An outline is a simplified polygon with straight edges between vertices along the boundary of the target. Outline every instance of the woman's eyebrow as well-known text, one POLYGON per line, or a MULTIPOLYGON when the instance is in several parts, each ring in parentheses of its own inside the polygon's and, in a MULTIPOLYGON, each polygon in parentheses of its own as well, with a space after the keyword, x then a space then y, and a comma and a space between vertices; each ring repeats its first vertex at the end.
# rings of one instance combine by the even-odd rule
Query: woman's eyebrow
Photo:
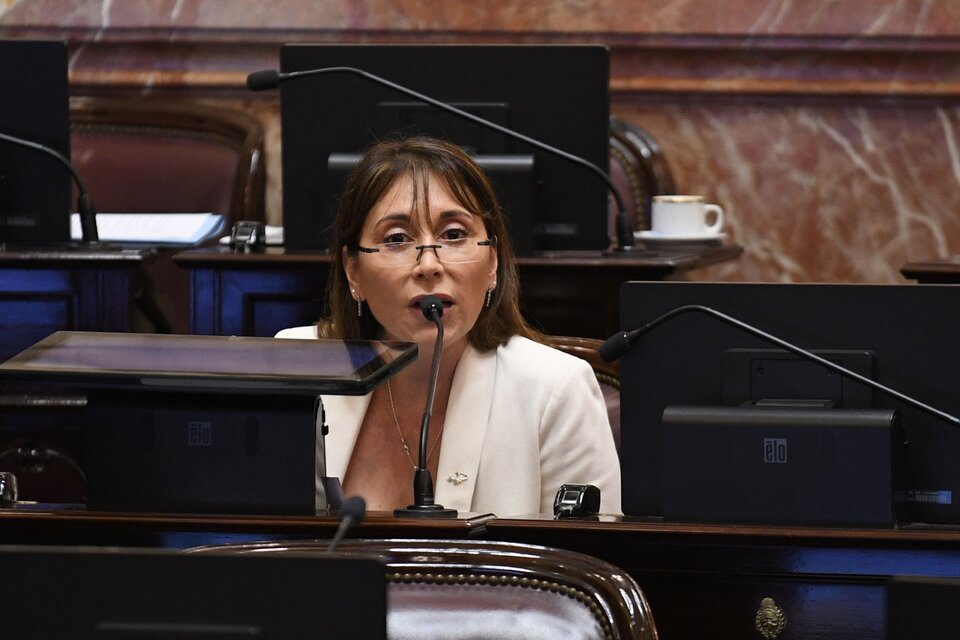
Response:
POLYGON ((374 223, 379 226, 384 223, 388 223, 391 224, 399 222, 404 224, 409 223, 411 219, 411 214, 404 212, 395 212, 384 215, 374 223))
MULTIPOLYGON (((400 224, 404 226, 415 226, 419 228, 419 217, 407 212, 398 211, 386 214, 376 221, 374 228, 378 228, 395 224, 400 224)), ((478 220, 479 216, 470 212, 464 208, 444 210, 437 215, 437 224, 444 224, 450 220, 463 219, 470 221, 478 220)))
POLYGON ((440 213, 439 218, 441 221, 452 218, 465 217, 470 219, 474 219, 478 217, 477 215, 472 213, 465 209, 461 208, 462 209, 452 209, 446 210, 440 213))

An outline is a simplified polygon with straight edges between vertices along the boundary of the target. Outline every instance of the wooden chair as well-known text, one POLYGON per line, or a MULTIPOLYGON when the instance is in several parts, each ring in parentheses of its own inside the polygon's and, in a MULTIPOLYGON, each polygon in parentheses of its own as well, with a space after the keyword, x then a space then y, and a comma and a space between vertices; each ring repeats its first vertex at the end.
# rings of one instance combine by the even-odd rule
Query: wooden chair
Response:
MULTIPOLYGON (((237 220, 265 222, 265 197, 264 130, 257 118, 239 110, 193 103, 161 103, 145 100, 120 100, 95 97, 79 97, 71 100, 71 158, 99 212, 146 213, 217 213, 225 216, 226 234, 237 220)), ((168 254, 146 267, 147 276, 134 300, 147 330, 160 333, 184 333, 189 331, 188 273, 174 266, 168 254)))
POLYGON ((662 149, 658 142, 647 132, 640 127, 616 116, 611 116, 609 146, 611 178, 619 189, 626 205, 634 230, 649 229, 650 223, 649 217, 652 198, 655 195, 676 193, 676 185, 662 149))
POLYGON ((215 212, 225 216, 228 226, 238 220, 264 221, 264 130, 258 119, 238 110, 191 103, 163 104, 145 100, 120 100, 92 97, 77 97, 70 102, 72 160, 99 211, 133 213, 215 212))
MULTIPOLYGON (((442 640, 449 638, 496 639, 568 638, 585 640, 654 639, 658 637, 650 607, 635 580, 613 564, 576 552, 528 544, 470 540, 392 540, 345 540, 337 547, 336 554, 378 557, 387 566, 388 636, 391 640, 428 638, 442 640)), ((209 546, 190 549, 187 553, 262 553, 326 554, 328 541, 291 541, 209 546)))
POLYGON ((548 335, 546 340, 553 347, 585 360, 591 365, 599 383, 603 394, 614 439, 618 453, 620 450, 620 376, 618 363, 608 363, 600 358, 598 351, 604 341, 594 338, 548 335))

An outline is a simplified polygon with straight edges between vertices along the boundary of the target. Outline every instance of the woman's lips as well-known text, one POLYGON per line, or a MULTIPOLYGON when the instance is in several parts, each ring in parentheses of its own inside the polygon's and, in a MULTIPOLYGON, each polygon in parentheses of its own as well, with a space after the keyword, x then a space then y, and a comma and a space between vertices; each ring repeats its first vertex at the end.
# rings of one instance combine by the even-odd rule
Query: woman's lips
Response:
MULTIPOLYGON (((452 298, 443 295, 431 294, 440 299, 441 304, 446 308, 451 307, 454 303, 452 298)), ((420 303, 427 295, 418 296, 413 299, 409 305, 410 307, 419 309, 420 303)))

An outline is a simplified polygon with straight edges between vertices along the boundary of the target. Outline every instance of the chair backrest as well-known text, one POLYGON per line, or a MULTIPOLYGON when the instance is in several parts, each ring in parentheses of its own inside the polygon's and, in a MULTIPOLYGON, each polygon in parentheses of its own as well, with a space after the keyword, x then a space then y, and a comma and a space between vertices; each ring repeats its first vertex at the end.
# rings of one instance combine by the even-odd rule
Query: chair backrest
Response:
MULTIPOLYGON (((227 231, 239 220, 265 222, 265 197, 264 128, 255 117, 235 109, 188 102, 172 103, 92 97, 80 97, 71 99, 71 157, 99 213, 217 213, 224 216, 227 231)), ((175 266, 167 255, 145 268, 155 289, 142 288, 134 302, 153 332, 183 332, 189 329, 188 272, 175 266)))
POLYGON ((264 163, 264 130, 257 118, 238 110, 192 103, 158 104, 152 102, 89 97, 71 99, 71 157, 99 212, 135 213, 215 212, 224 216, 228 225, 239 220, 264 221, 265 168, 264 163))
POLYGON ((620 448, 620 375, 618 362, 608 363, 600 358, 598 351, 604 341, 593 338, 566 336, 547 335, 547 341, 553 347, 586 360, 591 366, 596 376, 605 400, 608 416, 618 453, 620 448))
POLYGON ((610 116, 609 154, 611 178, 620 191, 634 230, 648 229, 650 225, 649 217, 652 198, 655 195, 676 193, 676 186, 661 146, 650 134, 640 127, 616 116, 610 116))
MULTIPOLYGON (((387 566, 388 611, 387 616, 388 636, 391 640, 432 638, 515 639, 559 638, 587 639, 657 639, 657 633, 650 608, 638 584, 617 566, 593 557, 570 551, 527 544, 470 540, 344 540, 337 548, 337 554, 376 556, 387 566)), ((328 541, 291 541, 198 547, 188 553, 326 553, 328 541)))

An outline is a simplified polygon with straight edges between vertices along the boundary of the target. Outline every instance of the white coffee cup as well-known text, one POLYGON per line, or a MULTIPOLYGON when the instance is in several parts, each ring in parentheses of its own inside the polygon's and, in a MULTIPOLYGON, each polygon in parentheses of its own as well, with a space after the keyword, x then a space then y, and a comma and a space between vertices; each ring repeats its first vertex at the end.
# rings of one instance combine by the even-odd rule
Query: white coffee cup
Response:
POLYGON ((661 236, 692 237, 708 237, 720 234, 724 219, 723 209, 719 205, 705 203, 703 196, 687 195, 660 195, 653 197, 651 213, 651 231, 661 236))

